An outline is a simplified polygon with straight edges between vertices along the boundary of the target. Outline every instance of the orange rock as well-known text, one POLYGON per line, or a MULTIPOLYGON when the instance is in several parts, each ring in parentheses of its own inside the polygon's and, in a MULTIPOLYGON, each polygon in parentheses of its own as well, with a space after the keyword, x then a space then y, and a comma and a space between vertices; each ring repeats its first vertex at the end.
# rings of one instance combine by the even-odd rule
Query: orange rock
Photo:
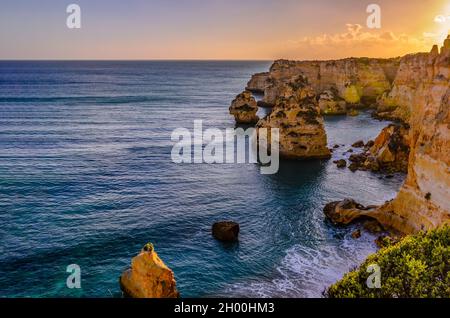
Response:
POLYGON ((131 264, 131 268, 125 271, 120 278, 120 286, 126 297, 137 298, 179 298, 179 292, 177 291, 176 284, 172 270, 167 267, 154 250, 153 246, 150 242, 142 250, 139 255, 133 258, 131 264))

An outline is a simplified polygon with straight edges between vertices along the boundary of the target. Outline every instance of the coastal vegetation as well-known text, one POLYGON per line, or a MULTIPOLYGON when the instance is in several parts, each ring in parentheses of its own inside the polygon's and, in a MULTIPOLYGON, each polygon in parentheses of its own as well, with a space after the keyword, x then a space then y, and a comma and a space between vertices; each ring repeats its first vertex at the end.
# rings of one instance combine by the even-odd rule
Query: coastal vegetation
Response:
POLYGON ((343 279, 326 289, 325 296, 332 298, 445 298, 450 298, 450 226, 445 226, 441 228, 427 232, 422 232, 416 235, 406 237, 398 243, 384 248, 368 258, 360 267, 345 275, 343 279), (366 270, 372 264, 378 265, 381 271, 381 288, 369 288, 366 283, 372 273, 366 270))

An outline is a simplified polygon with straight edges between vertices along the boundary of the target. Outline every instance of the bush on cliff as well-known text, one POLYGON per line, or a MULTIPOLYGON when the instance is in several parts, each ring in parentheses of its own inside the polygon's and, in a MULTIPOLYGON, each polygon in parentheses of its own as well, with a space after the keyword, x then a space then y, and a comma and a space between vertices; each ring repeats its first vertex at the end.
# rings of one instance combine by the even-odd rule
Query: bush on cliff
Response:
POLYGON ((354 298, 358 297, 365 298, 433 298, 450 297, 450 225, 440 229, 404 238, 401 242, 383 249, 371 256, 357 269, 345 275, 343 279, 330 287, 324 295, 331 298, 354 298), (369 289, 366 282, 372 272, 367 272, 368 267, 373 264, 377 264, 381 271, 381 289, 369 289))

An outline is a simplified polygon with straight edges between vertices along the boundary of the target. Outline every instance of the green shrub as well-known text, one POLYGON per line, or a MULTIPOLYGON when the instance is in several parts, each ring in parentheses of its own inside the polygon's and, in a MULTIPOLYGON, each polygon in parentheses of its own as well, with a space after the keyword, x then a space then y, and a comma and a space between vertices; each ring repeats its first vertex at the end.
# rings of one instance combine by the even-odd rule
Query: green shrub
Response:
POLYGON ((440 229, 407 237, 395 245, 384 248, 372 255, 357 269, 345 275, 343 279, 330 287, 324 292, 325 296, 332 298, 450 298, 450 227, 446 226, 440 229), (367 279, 373 274, 366 269, 372 264, 377 264, 381 271, 381 289, 370 289, 367 285, 367 279))

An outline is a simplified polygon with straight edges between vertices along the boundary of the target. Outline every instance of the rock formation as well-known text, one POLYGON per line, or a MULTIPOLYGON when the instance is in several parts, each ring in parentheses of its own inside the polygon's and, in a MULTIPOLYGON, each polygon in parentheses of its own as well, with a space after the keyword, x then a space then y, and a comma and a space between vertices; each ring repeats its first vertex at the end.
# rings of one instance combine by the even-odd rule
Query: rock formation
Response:
POLYGON ((140 254, 132 259, 131 268, 125 271, 120 278, 120 286, 126 297, 139 298, 178 298, 179 294, 177 290, 173 272, 162 261, 154 250, 153 245, 149 243, 150 244, 145 245, 140 254))
MULTIPOLYGON (((388 94, 388 98, 395 98, 399 104, 393 113, 402 114, 402 120, 407 121, 410 127, 407 138, 410 149, 408 161, 408 172, 406 180, 395 199, 378 208, 365 209, 353 208, 342 214, 342 209, 335 209, 337 216, 328 211, 333 211, 332 206, 327 207, 327 213, 335 220, 342 220, 346 223, 358 216, 369 216, 376 219, 381 223, 405 233, 413 233, 423 230, 429 230, 450 223, 450 68, 450 35, 445 42, 440 53, 434 47, 431 53, 411 55, 404 58, 392 91, 388 94)), ((384 130, 370 150, 388 161, 392 158, 392 151, 385 146, 387 140, 397 133, 391 126, 384 130)), ((404 139, 399 137, 394 140, 404 139)), ((398 136, 402 135, 401 131, 398 136)))
POLYGON ((352 163, 349 167, 352 171, 361 170, 367 170, 375 172, 393 173, 398 172, 407 172, 409 157, 409 129, 403 125, 399 124, 392 124, 384 128, 374 142, 368 143, 366 146, 362 140, 357 142, 352 146, 358 148, 365 147, 365 152, 358 154, 354 154, 350 156, 350 160, 352 163))
POLYGON ((224 221, 220 222, 217 222, 213 224, 212 229, 212 236, 218 240, 226 242, 233 242, 238 240, 239 230, 240 232, 240 227, 238 223, 229 221, 224 221))
POLYGON ((347 110, 347 104, 344 99, 337 96, 336 91, 330 90, 326 90, 319 95, 319 101, 318 101, 321 114, 326 115, 341 115, 346 114, 347 110))
POLYGON ((259 121, 257 125, 258 128, 279 128, 280 134, 280 156, 284 158, 298 159, 315 158, 331 158, 331 153, 327 146, 327 139, 323 122, 317 102, 315 93, 305 77, 299 76, 292 81, 283 85, 283 89, 279 91, 280 96, 278 97, 273 110, 267 117, 259 121))
POLYGON ((284 84, 290 82, 294 78, 300 75, 305 76, 317 95, 329 91, 334 92, 332 99, 338 101, 339 107, 343 105, 342 101, 352 107, 356 107, 362 104, 369 105, 374 104, 377 98, 391 89, 391 85, 399 66, 399 59, 380 59, 358 58, 347 58, 349 59, 326 61, 293 61, 281 60, 275 61, 270 70, 268 78, 265 82, 264 97, 264 102, 270 104, 275 104, 276 100, 279 96, 284 84))
POLYGON ((247 90, 253 93, 263 94, 266 88, 270 85, 269 72, 265 72, 261 73, 258 73, 253 75, 251 79, 248 83, 246 89, 247 90))
MULTIPOLYGON (((409 135, 410 152, 407 179, 394 200, 379 208, 386 213, 395 213, 403 221, 392 225, 403 230, 408 233, 433 229, 445 223, 450 223, 450 87, 450 35, 445 42, 439 55, 435 48, 428 56, 428 60, 425 72, 426 76, 421 77, 411 101, 408 105, 410 114, 409 123, 411 127, 409 135)), ((410 66, 420 70, 424 63, 420 59, 416 64, 410 66)))
POLYGON ((235 116, 236 123, 241 124, 256 124, 260 118, 256 114, 258 110, 257 103, 255 99, 249 91, 244 91, 244 92, 236 96, 231 105, 229 109, 231 115, 235 116))

